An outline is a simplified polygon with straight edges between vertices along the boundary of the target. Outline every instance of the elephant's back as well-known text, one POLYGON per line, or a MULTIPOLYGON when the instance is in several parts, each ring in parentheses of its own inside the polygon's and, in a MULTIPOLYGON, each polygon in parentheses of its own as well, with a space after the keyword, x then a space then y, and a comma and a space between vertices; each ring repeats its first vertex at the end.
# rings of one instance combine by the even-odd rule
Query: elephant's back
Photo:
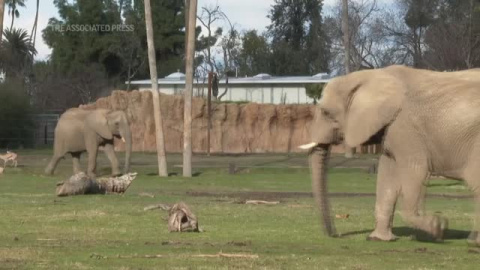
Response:
POLYGON ((77 119, 81 120, 85 119, 89 112, 89 111, 84 110, 79 108, 72 108, 70 109, 69 109, 61 115, 60 119, 58 120, 67 119, 77 119))
POLYGON ((68 110, 63 114, 61 116, 58 121, 57 125, 55 129, 56 136, 66 136, 69 134, 75 135, 73 134, 79 133, 83 131, 84 123, 86 117, 89 112, 81 109, 74 108, 68 110))

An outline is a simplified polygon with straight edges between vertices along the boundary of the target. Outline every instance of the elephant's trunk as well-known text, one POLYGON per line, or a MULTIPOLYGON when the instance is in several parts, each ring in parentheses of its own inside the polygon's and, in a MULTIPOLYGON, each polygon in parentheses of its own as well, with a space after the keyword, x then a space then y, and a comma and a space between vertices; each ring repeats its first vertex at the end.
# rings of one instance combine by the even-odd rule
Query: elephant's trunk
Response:
POLYGON ((320 210, 324 231, 327 235, 332 237, 336 236, 335 226, 330 213, 331 212, 330 207, 328 195, 327 184, 327 175, 326 177, 328 163, 330 154, 330 145, 319 145, 313 148, 310 159, 311 163, 312 175, 312 185, 313 193, 317 206, 320 210))
POLYGON ((128 123, 125 123, 123 128, 124 132, 123 131, 122 137, 125 141, 125 155, 124 174, 125 174, 129 173, 130 169, 130 164, 132 148, 132 137, 129 125, 128 123))

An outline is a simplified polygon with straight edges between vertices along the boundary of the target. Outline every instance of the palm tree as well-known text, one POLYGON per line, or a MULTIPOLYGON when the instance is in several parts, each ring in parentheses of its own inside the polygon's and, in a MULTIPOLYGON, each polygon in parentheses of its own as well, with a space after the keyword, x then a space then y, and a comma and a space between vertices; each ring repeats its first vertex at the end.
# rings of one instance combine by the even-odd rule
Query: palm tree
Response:
POLYGON ((198 3, 197 0, 192 0, 188 5, 188 22, 186 26, 187 33, 186 42, 186 82, 184 94, 184 140, 183 163, 183 177, 192 177, 192 100, 194 69, 195 47, 195 35, 197 12, 197 7, 198 3))
POLYGON ((0 0, 0 43, 1 43, 3 35, 3 24, 4 14, 5 0, 0 0))
MULTIPOLYGON (((348 6, 348 0, 342 0, 342 21, 343 41, 345 49, 345 57, 344 61, 345 67, 345 74, 351 73, 350 72, 350 48, 351 46, 349 28, 348 6)), ((348 158, 352 158, 354 154, 355 150, 356 149, 348 147, 348 145, 344 144, 345 148, 345 157, 348 158)))
POLYGON ((36 3, 36 13, 34 21, 34 24, 32 28, 31 37, 33 39, 32 43, 35 48, 36 37, 37 31, 38 20, 39 6, 39 1, 41 0, 37 0, 36 3))
POLYGON ((167 164, 165 150, 165 142, 163 128, 163 123, 162 116, 160 108, 160 97, 158 89, 158 77, 156 65, 156 61, 154 41, 153 28, 152 16, 150 0, 145 0, 144 4, 146 25, 147 39, 148 52, 149 66, 151 78, 152 86, 152 94, 154 109, 154 115, 156 131, 157 158, 158 160, 159 176, 168 177, 167 164))
POLYGON ((9 9, 9 13, 12 18, 10 29, 14 28, 13 27, 15 16, 17 19, 20 15, 20 14, 18 10, 18 7, 25 7, 25 0, 5 0, 5 2, 9 9))
POLYGON ((6 29, 4 32, 4 39, 0 46, 0 59, 2 59, 0 62, 0 70, 5 71, 7 78, 12 77, 20 77, 24 74, 25 69, 32 61, 37 52, 35 48, 31 42, 31 38, 28 34, 26 29, 6 29))

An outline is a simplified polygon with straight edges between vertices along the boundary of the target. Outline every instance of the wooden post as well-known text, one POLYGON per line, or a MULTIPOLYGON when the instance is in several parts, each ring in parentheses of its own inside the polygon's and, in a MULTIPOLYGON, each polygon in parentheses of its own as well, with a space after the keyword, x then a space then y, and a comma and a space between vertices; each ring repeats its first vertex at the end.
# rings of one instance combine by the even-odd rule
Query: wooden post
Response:
POLYGON ((214 73, 210 72, 208 74, 208 85, 207 104, 207 156, 210 156, 210 147, 211 139, 210 140, 211 133, 211 104, 212 90, 212 86, 213 74, 214 73))
POLYGON ((188 41, 189 21, 189 14, 190 0, 185 0, 185 6, 184 10, 185 16, 185 68, 187 64, 186 61, 186 57, 188 50, 188 41))
POLYGON ((184 105, 184 140, 183 163, 183 177, 192 177, 192 163, 191 165, 192 157, 192 102, 194 67, 195 41, 196 18, 197 10, 197 0, 191 0, 189 7, 188 22, 188 30, 186 60, 186 81, 184 105))
POLYGON ((163 129, 163 124, 161 112, 160 107, 160 97, 158 89, 158 83, 155 52, 153 31, 153 27, 151 9, 150 0, 144 0, 145 8, 145 13, 146 27, 147 37, 148 51, 149 65, 152 87, 152 94, 154 109, 154 114, 156 133, 156 145, 157 149, 158 169, 159 176, 168 176, 165 149, 165 143, 163 129))
MULTIPOLYGON (((349 34, 348 17, 348 0, 342 0, 342 23, 343 39, 345 50, 345 57, 344 61, 345 67, 345 72, 346 74, 350 73, 350 66, 349 62, 350 58, 350 38, 349 34)), ((355 150, 355 148, 351 148, 344 144, 345 148, 345 157, 348 158, 352 158, 354 154, 355 150)))

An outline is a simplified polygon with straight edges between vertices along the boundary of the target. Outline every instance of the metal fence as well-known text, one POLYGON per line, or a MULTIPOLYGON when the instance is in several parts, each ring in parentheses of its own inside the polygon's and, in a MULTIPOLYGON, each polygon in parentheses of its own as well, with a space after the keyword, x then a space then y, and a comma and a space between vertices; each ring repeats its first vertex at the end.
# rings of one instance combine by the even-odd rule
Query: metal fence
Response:
POLYGON ((54 139, 54 131, 58 121, 60 114, 36 114, 32 116, 34 124, 34 146, 37 147, 44 146, 53 145, 54 139))

